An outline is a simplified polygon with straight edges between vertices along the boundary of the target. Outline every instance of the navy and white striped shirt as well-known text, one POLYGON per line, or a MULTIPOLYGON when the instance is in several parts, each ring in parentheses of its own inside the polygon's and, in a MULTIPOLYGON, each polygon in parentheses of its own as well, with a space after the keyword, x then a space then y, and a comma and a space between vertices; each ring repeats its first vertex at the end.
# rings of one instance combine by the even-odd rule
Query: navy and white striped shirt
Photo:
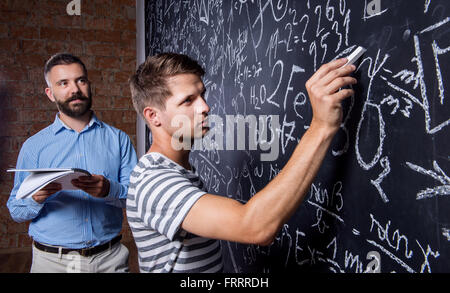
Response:
POLYGON ((182 229, 181 225, 188 212, 198 199, 206 193, 198 175, 191 171, 185 169, 160 153, 148 153, 141 158, 131 174, 127 200, 127 219, 138 249, 140 272, 220 272, 222 268, 222 255, 220 241, 204 238, 190 233, 182 229))

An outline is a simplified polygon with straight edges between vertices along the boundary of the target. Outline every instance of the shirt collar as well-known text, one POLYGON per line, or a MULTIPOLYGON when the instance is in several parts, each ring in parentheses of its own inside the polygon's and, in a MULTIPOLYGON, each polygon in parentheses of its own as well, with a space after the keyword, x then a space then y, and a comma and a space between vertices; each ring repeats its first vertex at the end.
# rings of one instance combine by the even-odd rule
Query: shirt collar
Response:
MULTIPOLYGON (((64 128, 68 130, 73 130, 63 122, 59 117, 59 112, 58 112, 55 117, 55 121, 54 122, 51 126, 51 128, 54 134, 57 134, 60 130, 64 129, 64 128)), ((87 129, 91 128, 92 126, 97 125, 100 127, 102 127, 102 122, 99 120, 98 119, 94 112, 92 112, 91 120, 90 121, 87 126, 87 129)))
POLYGON ((187 173, 191 173, 196 174, 196 170, 194 166, 191 166, 191 170, 186 169, 166 156, 158 152, 151 152, 144 155, 151 157, 151 162, 155 164, 159 164, 164 165, 172 169, 175 169, 179 171, 184 174, 187 173))

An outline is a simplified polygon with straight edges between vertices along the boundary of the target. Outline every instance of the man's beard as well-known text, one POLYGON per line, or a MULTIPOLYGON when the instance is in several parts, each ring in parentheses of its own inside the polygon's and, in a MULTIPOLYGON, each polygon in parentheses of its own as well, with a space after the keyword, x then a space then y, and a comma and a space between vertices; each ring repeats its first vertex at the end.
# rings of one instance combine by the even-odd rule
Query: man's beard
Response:
POLYGON ((89 92, 89 96, 85 96, 82 92, 77 92, 71 97, 67 100, 63 102, 60 101, 55 98, 55 104, 56 104, 59 111, 70 117, 75 118, 82 116, 86 113, 91 109, 92 103, 91 95, 89 92), (70 105, 71 102, 77 99, 81 101, 75 105, 70 105))

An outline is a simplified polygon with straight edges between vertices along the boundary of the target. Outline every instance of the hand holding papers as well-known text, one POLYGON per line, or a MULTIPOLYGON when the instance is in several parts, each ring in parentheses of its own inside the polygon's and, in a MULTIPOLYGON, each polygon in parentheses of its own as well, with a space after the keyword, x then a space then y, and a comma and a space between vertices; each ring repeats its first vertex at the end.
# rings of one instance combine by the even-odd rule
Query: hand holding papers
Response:
POLYGON ((22 183, 16 195, 16 199, 21 199, 25 198, 30 197, 38 191, 48 185, 49 183, 54 182, 61 184, 61 189, 70 190, 80 189, 76 187, 71 183, 71 179, 75 179, 81 176, 92 176, 89 172, 85 170, 74 168, 46 168, 44 169, 10 169, 6 171, 11 172, 29 172, 31 173, 22 183))

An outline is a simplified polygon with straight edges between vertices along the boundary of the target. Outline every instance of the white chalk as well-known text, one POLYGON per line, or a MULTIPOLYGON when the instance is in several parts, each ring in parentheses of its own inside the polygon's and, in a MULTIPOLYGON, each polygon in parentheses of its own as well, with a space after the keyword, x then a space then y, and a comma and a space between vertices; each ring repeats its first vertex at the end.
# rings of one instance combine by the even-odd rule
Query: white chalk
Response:
POLYGON ((364 48, 360 46, 359 46, 347 57, 347 62, 341 67, 355 63, 367 50, 364 48))

